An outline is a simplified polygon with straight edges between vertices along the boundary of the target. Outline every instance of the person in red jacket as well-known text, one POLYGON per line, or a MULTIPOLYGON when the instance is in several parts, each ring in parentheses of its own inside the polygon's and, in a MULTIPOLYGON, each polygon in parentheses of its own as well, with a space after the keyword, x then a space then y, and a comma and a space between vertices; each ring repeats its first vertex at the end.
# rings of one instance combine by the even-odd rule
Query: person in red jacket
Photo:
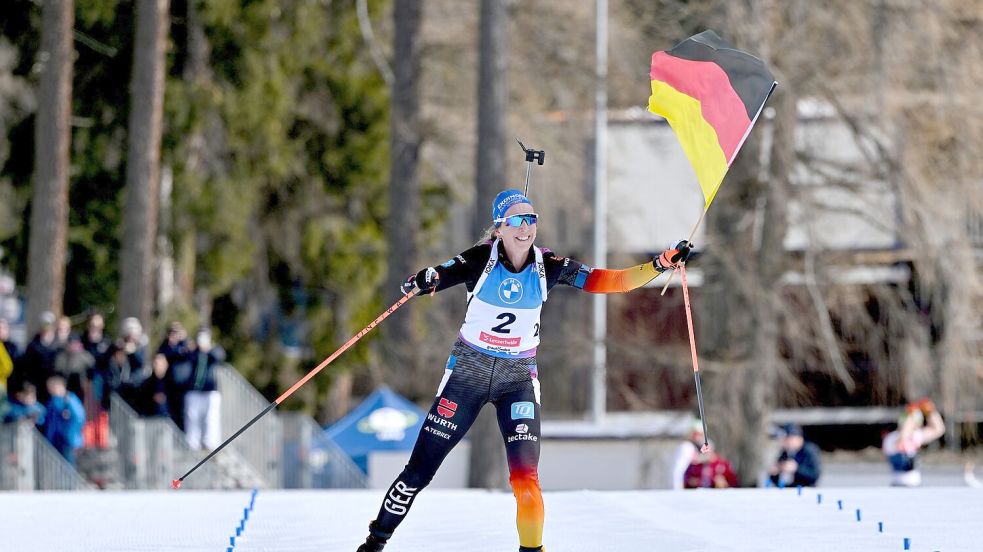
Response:
POLYGON ((730 488, 739 486, 739 482, 731 464, 727 459, 719 455, 715 450, 711 449, 708 453, 699 453, 692 463, 688 466, 683 476, 683 481, 685 489, 704 488, 730 488))

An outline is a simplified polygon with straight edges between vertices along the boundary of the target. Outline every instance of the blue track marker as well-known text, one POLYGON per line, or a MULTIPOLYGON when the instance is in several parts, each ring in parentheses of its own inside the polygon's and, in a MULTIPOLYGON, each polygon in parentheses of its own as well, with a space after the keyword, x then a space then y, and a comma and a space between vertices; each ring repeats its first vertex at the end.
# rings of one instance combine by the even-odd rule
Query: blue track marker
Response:
POLYGON ((904 537, 903 542, 903 549, 906 550, 910 550, 910 540, 908 537, 904 537))
POLYGON ((817 495, 817 504, 821 504, 822 502, 822 494, 820 493, 818 494, 817 495))
POLYGON ((234 536, 230 536, 229 541, 230 539, 230 547, 233 548, 234 548, 235 544, 235 538, 234 536))
POLYGON ((883 533, 883 522, 878 521, 878 531, 879 533, 883 533))
POLYGON ((856 509, 856 521, 860 522, 861 520, 861 511, 860 509, 856 509))
POLYGON ((838 511, 843 509, 843 505, 842 500, 837 500, 838 511))
POLYGON ((798 496, 801 496, 802 494, 802 486, 800 485, 798 486, 797 487, 797 492, 798 496))

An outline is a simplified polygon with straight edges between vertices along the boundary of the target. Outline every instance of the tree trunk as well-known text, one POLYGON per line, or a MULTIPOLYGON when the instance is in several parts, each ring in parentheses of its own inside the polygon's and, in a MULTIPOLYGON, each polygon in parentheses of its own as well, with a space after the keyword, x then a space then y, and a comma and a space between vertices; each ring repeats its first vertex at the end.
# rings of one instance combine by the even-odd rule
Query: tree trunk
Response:
MULTIPOLYGON (((387 305, 395 302, 401 295, 399 287, 405 277, 417 270, 418 244, 417 236, 421 229, 420 214, 421 207, 418 163, 420 146, 419 97, 419 79, 421 63, 420 30, 422 15, 422 3, 415 0, 397 0, 394 9, 395 34, 394 39, 394 82, 392 91, 391 138, 391 167, 389 197, 390 212, 386 224, 386 234, 388 246, 388 271, 383 296, 387 298, 387 305)), ((416 357, 415 353, 420 335, 414 322, 413 309, 403 309, 394 314, 383 327, 387 349, 384 377, 390 386, 401 387, 400 381, 415 374, 416 357)))
POLYGON ((327 396, 327 401, 322 403, 324 406, 323 410, 324 414, 322 421, 328 424, 336 422, 347 414, 351 406, 351 397, 354 378, 351 372, 347 371, 339 371, 333 374, 330 387, 327 396))
POLYGON ((165 48, 169 22, 168 18, 169 0, 136 0, 136 26, 131 81, 131 102, 128 125, 128 143, 121 257, 119 311, 121 317, 137 317, 147 328, 151 318, 153 287, 153 276, 156 264, 155 249, 158 215, 161 137, 164 87, 165 48))
POLYGON ((476 179, 477 186, 475 218, 472 223, 472 234, 477 238, 490 224, 491 203, 497 193, 505 187, 507 158, 505 154, 508 106, 508 37, 507 33, 508 21, 506 0, 481 0, 480 20, 478 95, 478 127, 476 179))
MULTIPOLYGON (((481 0, 479 52, 477 168, 476 177, 475 215, 472 225, 472 232, 477 238, 490 223, 490 207, 496 193, 504 187, 506 164, 505 154, 508 92, 507 79, 508 46, 507 33, 508 18, 505 0, 481 0)), ((479 488, 499 488, 503 486, 504 449, 495 417, 489 407, 478 419, 470 431, 471 439, 469 486, 479 488)))
POLYGON ((68 176, 70 157, 70 125, 73 65, 72 31, 74 16, 74 0, 45 1, 42 13, 41 48, 38 58, 42 66, 35 126, 35 148, 34 181, 29 243, 28 272, 27 323, 30 333, 36 329, 42 312, 48 310, 61 315, 65 283, 68 213, 68 176))
MULTIPOLYGON (((175 242, 172 246, 174 258, 173 266, 175 287, 174 302, 178 313, 190 309, 194 302, 195 278, 197 267, 197 241, 198 235, 195 220, 185 213, 173 212, 171 221, 175 242)), ((209 64, 210 49, 199 10, 200 0, 188 0, 186 10, 186 22, 187 36, 186 40, 187 58, 182 77, 185 83, 194 90, 197 84, 211 81, 212 75, 209 64)), ((209 160, 215 158, 210 149, 215 147, 206 137, 206 132, 200 127, 195 127, 195 131, 187 138, 187 152, 184 160, 187 172, 197 175, 210 174, 209 160)), ((216 117, 215 113, 210 111, 204 116, 209 125, 216 117)))
POLYGON ((764 409, 761 390, 768 389, 768 380, 754 364, 754 347, 764 341, 759 337, 755 302, 766 300, 756 296, 756 267, 749 254, 753 249, 753 233, 740 223, 756 210, 756 161, 757 143, 749 140, 732 166, 707 215, 705 254, 698 262, 705 274, 704 282, 697 292, 697 343, 700 344, 707 417, 708 437, 725 456, 731 459, 742 484, 753 484, 756 477, 755 449, 752 443, 758 438, 756 420, 751 428, 748 424, 764 409))
POLYGON ((785 267, 784 239, 787 227, 788 176, 794 159, 795 100, 787 89, 781 89, 769 103, 777 112, 772 128, 773 140, 762 140, 768 128, 760 128, 745 145, 730 171, 707 216, 708 253, 701 264, 706 272, 705 282, 701 288, 700 342, 708 361, 707 392, 708 430, 718 449, 732 459, 738 476, 744 485, 754 485, 763 466, 770 460, 763 457, 770 413, 774 405, 773 395, 781 365, 778 353, 779 324, 782 296, 778 286, 785 267), (759 149, 770 145, 770 169, 765 181, 760 180, 759 149), (742 224, 753 212, 755 221, 751 224, 742 224))
MULTIPOLYGON (((748 485, 755 481, 762 467, 774 459, 763 458, 771 411, 775 406, 774 395, 782 362, 779 356, 779 322, 782 311, 781 277, 786 268, 784 241, 787 230, 787 214, 789 178, 795 164, 794 131, 797 119, 795 95, 787 86, 769 102, 776 111, 769 148, 770 165, 763 191, 764 207, 761 211, 761 243, 755 258, 755 269, 758 275, 757 294, 760 299, 754 302, 755 330, 752 370, 744 375, 747 394, 741 403, 744 407, 740 415, 745 430, 738 439, 736 470, 739 478, 748 485)), ((755 158, 753 165, 758 166, 755 158)))

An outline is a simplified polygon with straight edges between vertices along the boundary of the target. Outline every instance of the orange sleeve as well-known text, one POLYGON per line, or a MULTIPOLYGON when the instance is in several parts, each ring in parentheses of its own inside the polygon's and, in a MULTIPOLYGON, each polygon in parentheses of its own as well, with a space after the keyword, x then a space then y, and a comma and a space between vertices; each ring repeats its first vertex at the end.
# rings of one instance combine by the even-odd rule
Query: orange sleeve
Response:
POLYGON ((634 267, 623 269, 604 269, 596 268, 589 274, 583 287, 584 290, 593 293, 624 293, 643 286, 655 278, 660 274, 649 261, 645 263, 634 267))

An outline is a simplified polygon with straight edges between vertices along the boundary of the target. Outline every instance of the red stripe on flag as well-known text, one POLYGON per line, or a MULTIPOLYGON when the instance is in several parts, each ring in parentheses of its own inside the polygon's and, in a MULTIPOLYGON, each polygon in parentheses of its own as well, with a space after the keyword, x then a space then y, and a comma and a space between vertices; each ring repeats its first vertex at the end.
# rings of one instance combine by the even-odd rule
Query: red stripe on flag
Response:
POLYGON ((678 91, 700 101, 702 117, 713 127, 717 134, 719 144, 729 165, 733 158, 751 124, 745 105, 731 85, 727 74, 716 63, 703 61, 694 61, 677 58, 663 51, 653 53, 650 75, 651 79, 665 82, 678 91))

